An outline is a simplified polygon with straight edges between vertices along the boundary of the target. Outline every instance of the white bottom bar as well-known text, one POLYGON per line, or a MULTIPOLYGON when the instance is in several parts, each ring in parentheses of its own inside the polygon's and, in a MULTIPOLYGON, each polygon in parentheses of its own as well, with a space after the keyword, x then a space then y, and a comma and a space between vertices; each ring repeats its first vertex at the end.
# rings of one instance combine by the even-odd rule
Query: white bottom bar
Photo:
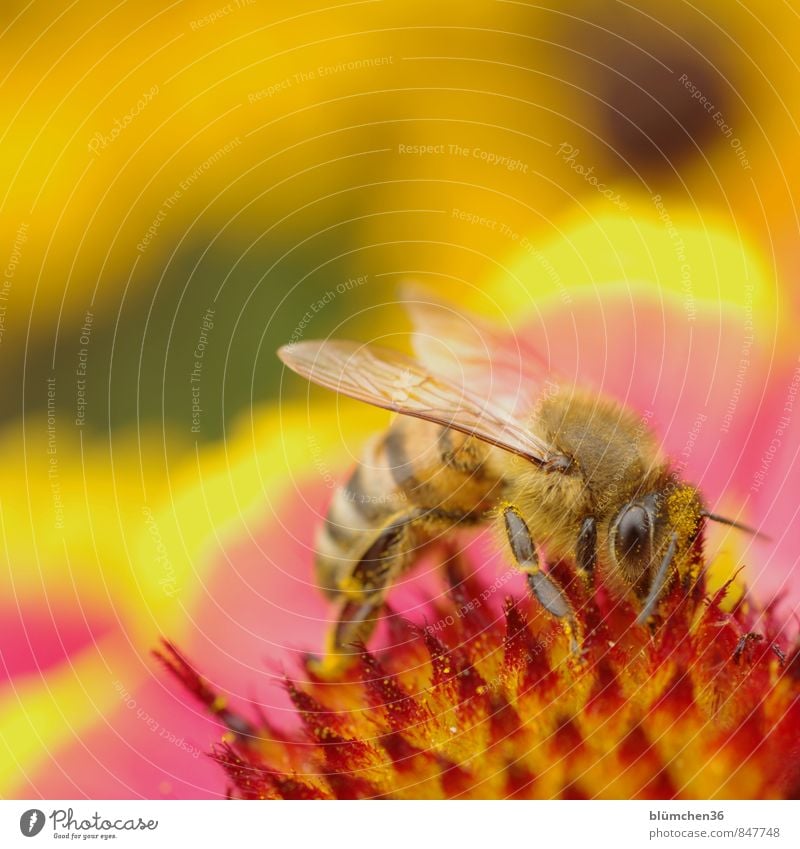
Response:
POLYGON ((627 849, 648 846, 779 847, 800 845, 799 807, 795 802, 754 801, 720 802, 506 801, 397 802, 381 801, 350 802, 128 801, 4 801, 0 801, 0 847, 83 843, 189 849, 210 846, 234 847, 255 845, 331 849, 404 849, 444 845, 466 849, 503 849, 507 847, 567 847, 627 849))

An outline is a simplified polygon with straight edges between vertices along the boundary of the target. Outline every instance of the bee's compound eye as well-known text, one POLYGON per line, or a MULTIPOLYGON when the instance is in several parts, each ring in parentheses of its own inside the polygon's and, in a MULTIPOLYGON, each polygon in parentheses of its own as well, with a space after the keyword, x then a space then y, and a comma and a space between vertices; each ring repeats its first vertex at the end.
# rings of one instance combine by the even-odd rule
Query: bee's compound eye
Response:
POLYGON ((615 540, 615 547, 617 556, 620 560, 641 558, 648 551, 650 532, 649 517, 647 512, 642 506, 634 504, 627 507, 621 512, 617 521, 615 540))

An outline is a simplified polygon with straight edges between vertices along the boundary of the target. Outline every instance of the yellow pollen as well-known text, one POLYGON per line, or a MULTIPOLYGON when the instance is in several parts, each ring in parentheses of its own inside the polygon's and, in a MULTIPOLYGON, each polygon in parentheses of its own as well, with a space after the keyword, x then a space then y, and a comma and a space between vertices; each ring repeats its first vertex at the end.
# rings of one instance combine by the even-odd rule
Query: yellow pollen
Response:
POLYGON ((678 534, 679 538, 686 540, 693 535, 699 516, 699 508, 697 496, 695 490, 688 486, 681 486, 670 493, 667 500, 667 509, 670 525, 678 534))

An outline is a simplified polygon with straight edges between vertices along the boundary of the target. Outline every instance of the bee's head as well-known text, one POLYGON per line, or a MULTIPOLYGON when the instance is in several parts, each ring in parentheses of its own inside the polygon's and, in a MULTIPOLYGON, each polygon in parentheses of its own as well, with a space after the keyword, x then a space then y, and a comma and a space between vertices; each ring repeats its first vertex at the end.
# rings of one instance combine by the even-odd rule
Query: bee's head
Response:
POLYGON ((642 604, 639 622, 645 621, 651 614, 673 574, 687 562, 689 550, 699 530, 703 515, 703 511, 698 492, 692 487, 670 478, 661 490, 630 501, 622 507, 611 522, 609 537, 610 555, 642 604))

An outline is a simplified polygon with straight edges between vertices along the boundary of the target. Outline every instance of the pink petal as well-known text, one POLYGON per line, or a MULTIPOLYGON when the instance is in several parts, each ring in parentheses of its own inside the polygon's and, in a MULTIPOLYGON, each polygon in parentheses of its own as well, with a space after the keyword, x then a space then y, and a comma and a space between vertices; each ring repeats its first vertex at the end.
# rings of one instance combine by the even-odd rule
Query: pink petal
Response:
POLYGON ((0 681, 31 674, 44 672, 61 664, 69 657, 94 644, 110 632, 116 626, 90 608, 76 610, 63 606, 53 607, 46 599, 33 599, 27 596, 15 605, 8 603, 0 611, 0 620, 3 624, 3 641, 0 647, 0 681))
POLYGON ((745 555, 750 567, 747 574, 761 598, 767 601, 779 596, 784 599, 783 613, 800 610, 800 574, 798 540, 800 536, 800 397, 800 365, 794 356, 791 361, 781 363, 774 369, 765 383, 766 399, 754 412, 752 433, 742 450, 748 461, 742 463, 742 475, 736 483, 753 522, 770 540, 750 540, 745 555))
MULTIPOLYGON (((119 706, 107 715, 100 717, 88 732, 50 752, 42 763, 29 773, 14 794, 18 798, 77 798, 100 799, 149 798, 213 798, 225 794, 218 768, 205 754, 210 743, 220 738, 221 729, 148 658, 131 658, 134 668, 143 662, 148 665, 149 678, 133 691, 121 690, 119 706)), ((125 677, 117 668, 113 674, 125 677)), ((108 687, 115 686, 111 676, 108 687)))

